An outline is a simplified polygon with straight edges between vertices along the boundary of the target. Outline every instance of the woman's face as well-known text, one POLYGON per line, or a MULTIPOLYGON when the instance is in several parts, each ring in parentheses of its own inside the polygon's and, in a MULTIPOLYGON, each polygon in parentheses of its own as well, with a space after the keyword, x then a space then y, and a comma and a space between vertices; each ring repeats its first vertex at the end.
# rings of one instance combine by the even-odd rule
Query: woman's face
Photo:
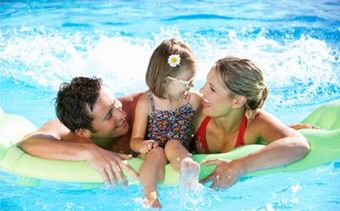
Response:
POLYGON ((211 69, 207 76, 207 80, 203 87, 202 87, 200 91, 203 95, 203 113, 208 116, 213 117, 220 117, 228 114, 232 110, 232 106, 234 98, 233 98, 230 90, 229 92, 223 83, 222 80, 218 75, 217 71, 213 69, 211 69))

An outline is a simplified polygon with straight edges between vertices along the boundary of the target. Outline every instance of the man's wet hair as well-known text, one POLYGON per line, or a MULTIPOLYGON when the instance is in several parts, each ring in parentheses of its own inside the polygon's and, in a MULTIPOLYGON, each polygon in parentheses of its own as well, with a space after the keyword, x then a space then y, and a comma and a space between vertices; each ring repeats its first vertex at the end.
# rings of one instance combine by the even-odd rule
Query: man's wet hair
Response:
POLYGON ((92 113, 95 103, 99 96, 101 88, 102 83, 102 79, 94 77, 90 78, 86 77, 74 77, 70 83, 63 83, 61 84, 56 98, 55 105, 56 114, 59 120, 68 128, 73 132, 78 129, 88 129, 93 132, 96 132, 92 126, 93 117, 92 113))

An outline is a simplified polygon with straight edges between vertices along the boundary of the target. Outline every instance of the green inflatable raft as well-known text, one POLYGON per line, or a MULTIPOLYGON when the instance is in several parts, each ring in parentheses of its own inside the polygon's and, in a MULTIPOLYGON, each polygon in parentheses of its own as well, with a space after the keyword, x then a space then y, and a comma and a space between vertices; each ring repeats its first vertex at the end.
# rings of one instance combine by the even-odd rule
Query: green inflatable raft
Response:
MULTIPOLYGON (((36 129, 36 127, 28 120, 23 117, 17 115, 7 114, 0 109, 0 169, 8 172, 17 175, 19 184, 24 184, 28 185, 39 184, 41 179, 59 181, 81 183, 86 186, 102 183, 102 179, 98 173, 85 161, 69 161, 51 160, 34 157, 24 152, 16 147, 16 143, 20 141, 24 135, 36 129)), ((303 159, 289 165, 271 169, 258 171, 244 176, 248 177, 252 177, 260 175, 278 172, 294 172, 309 169, 340 159, 340 99, 323 105, 311 113, 303 122, 318 126, 321 129, 305 129, 300 131, 307 139, 311 147, 310 153, 303 159)), ((205 159, 225 158, 234 159, 248 154, 261 149, 264 145, 248 145, 236 149, 228 153, 214 154, 198 154, 194 155, 194 159, 199 162, 205 159)), ((164 184, 177 184, 179 175, 167 164, 164 184)), ((201 165, 200 180, 212 172, 214 167, 201 165)), ((138 170, 143 160, 136 158, 128 160, 129 165, 138 170)), ((134 180, 128 175, 126 175, 130 183, 139 182, 134 180)))

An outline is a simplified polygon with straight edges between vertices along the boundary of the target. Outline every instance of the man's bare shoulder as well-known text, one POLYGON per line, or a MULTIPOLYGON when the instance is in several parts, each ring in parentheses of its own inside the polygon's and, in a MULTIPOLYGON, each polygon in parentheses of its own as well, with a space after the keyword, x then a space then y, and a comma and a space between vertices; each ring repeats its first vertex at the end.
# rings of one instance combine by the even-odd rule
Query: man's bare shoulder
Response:
POLYGON ((125 96, 117 98, 122 102, 123 106, 127 104, 133 103, 134 105, 138 100, 138 99, 142 93, 143 92, 137 92, 139 93, 135 93, 125 96))
MULTIPOLYGON (((130 127, 131 128, 134 122, 134 118, 136 106, 137 103, 139 98, 142 94, 142 92, 138 92, 140 93, 135 93, 130 95, 119 98, 119 99, 122 103, 123 107, 123 111, 127 113, 127 121, 130 127)), ((131 133, 129 130, 129 134, 131 133)))
POLYGON ((27 135, 26 135, 24 139, 28 139, 34 136, 41 135, 50 136, 58 140, 63 140, 68 134, 69 136, 70 131, 67 127, 62 124, 59 120, 55 119, 47 122, 35 131, 27 135))

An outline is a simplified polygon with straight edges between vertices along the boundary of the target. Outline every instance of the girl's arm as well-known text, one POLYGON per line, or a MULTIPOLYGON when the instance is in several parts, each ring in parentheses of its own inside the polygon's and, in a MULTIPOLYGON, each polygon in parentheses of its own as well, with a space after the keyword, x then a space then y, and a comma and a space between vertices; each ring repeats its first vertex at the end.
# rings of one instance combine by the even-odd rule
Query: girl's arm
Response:
POLYGON ((204 180, 205 182, 211 180, 213 181, 211 187, 229 187, 233 185, 241 175, 263 169, 281 166, 294 162, 304 157, 309 151, 309 145, 306 139, 296 131, 281 123, 273 117, 261 111, 258 116, 249 124, 249 128, 246 130, 250 130, 247 135, 251 136, 254 140, 258 137, 268 144, 266 147, 256 152, 232 161, 226 160, 211 160, 204 163, 208 165, 217 165, 215 171, 204 180))
POLYGON ((146 132, 148 117, 150 110, 150 105, 148 97, 146 93, 143 93, 139 98, 136 106, 135 113, 135 118, 134 122, 131 136, 130 145, 131 149, 136 152, 146 153, 147 152, 157 145, 154 141, 150 140, 146 141, 144 139, 146 132))
POLYGON ((197 111, 202 105, 202 95, 200 93, 196 92, 190 92, 189 95, 190 99, 189 97, 189 102, 192 106, 195 111, 197 111))

